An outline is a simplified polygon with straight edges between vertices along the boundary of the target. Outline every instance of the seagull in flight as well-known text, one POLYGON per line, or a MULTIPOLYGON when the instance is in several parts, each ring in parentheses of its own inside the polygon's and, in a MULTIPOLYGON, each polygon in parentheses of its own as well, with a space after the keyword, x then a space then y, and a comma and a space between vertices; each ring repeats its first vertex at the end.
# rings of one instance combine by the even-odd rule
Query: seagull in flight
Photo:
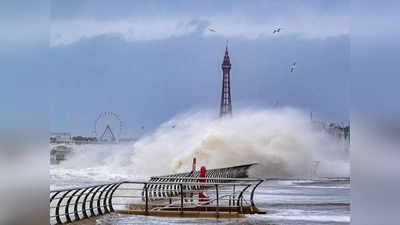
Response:
POLYGON ((296 67, 296 62, 294 62, 290 67, 290 72, 293 72, 296 67))
POLYGON ((207 29, 211 32, 215 32, 217 31, 211 28, 209 28, 207 29))
POLYGON ((279 33, 281 29, 279 26, 278 28, 273 30, 273 34, 279 33))

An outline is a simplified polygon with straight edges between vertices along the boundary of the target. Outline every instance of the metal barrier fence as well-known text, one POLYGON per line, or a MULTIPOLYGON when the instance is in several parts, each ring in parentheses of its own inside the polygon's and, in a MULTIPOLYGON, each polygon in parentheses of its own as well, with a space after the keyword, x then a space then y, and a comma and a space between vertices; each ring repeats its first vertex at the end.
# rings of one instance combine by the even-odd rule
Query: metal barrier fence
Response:
POLYGON ((50 191, 50 224, 55 224, 70 223, 78 220, 113 212, 114 210, 112 202, 112 197, 114 192, 120 183, 108 183, 110 184, 105 184, 83 187, 67 189, 62 189, 50 191))
MULTIPOLYGON (((223 168, 211 169, 207 169, 207 178, 248 178, 248 173, 247 175, 248 169, 252 166, 257 165, 257 163, 250 163, 252 164, 247 164, 236 166, 223 168)), ((161 176, 152 177, 151 176, 150 181, 156 181, 160 179, 161 178, 165 178, 165 177, 169 178, 174 177, 199 177, 200 173, 200 171, 196 171, 194 176, 192 172, 179 173, 161 176)))
MULTIPOLYGON (((153 182, 127 181, 76 188, 56 190, 50 192, 50 224, 57 224, 68 223, 90 217, 106 214, 112 212, 131 213, 141 215, 151 215, 152 212, 161 211, 177 212, 182 216, 189 211, 210 211, 214 212, 217 218, 224 211, 229 210, 229 212, 245 213, 244 208, 252 210, 256 210, 254 202, 254 192, 257 186, 264 181, 260 179, 214 178, 204 178, 180 177, 178 181, 162 181, 153 182), (208 197, 203 199, 198 195, 203 191, 208 197), (206 181, 200 183, 200 180, 206 181)), ((163 179, 168 180, 168 176, 163 179)))
MULTIPOLYGON (((150 199, 164 198, 178 195, 177 191, 172 191, 179 188, 176 186, 165 188, 164 185, 160 185, 159 182, 181 182, 190 180, 193 181, 197 181, 200 176, 200 171, 195 171, 195 173, 191 172, 180 173, 161 176, 155 176, 151 177, 149 181, 153 182, 157 182, 157 184, 151 184, 148 188, 152 190, 149 194, 150 199)), ((231 167, 212 169, 207 170, 207 181, 216 183, 220 182, 230 182, 230 180, 228 179, 221 180, 221 178, 247 178, 248 176, 247 172, 250 167, 255 165, 258 163, 250 163, 252 164, 247 164, 231 167)), ((200 187, 196 185, 197 186, 189 186, 186 188, 195 190, 200 187)), ((142 196, 144 199, 144 192, 142 192, 142 196)))

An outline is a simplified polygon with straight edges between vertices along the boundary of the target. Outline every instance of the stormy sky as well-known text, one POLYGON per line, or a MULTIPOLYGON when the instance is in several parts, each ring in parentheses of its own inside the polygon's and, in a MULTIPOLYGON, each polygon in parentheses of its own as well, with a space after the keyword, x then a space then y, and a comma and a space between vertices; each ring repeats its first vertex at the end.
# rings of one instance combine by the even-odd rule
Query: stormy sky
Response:
MULTIPOLYGON (((312 111, 315 119, 336 122, 347 122, 349 118, 350 26, 350 1, 325 1, 321 0, 303 1, 214 1, 74 1, 53 0, 48 11, 50 19, 47 48, 43 48, 41 55, 25 53, 29 58, 37 61, 46 60, 48 67, 35 76, 23 81, 28 86, 33 83, 45 83, 47 88, 34 91, 47 93, 49 131, 65 131, 78 135, 92 135, 94 121, 98 114, 104 111, 112 111, 120 115, 127 135, 136 135, 142 126, 152 129, 177 114, 193 110, 214 110, 218 116, 221 82, 221 65, 227 39, 232 66, 231 72, 233 111, 248 107, 270 107, 277 103, 281 106, 294 106, 307 112, 312 111), (289 73, 289 65, 297 61, 297 67, 294 73, 289 73), (283 28, 277 36, 271 33, 278 27, 283 28), (216 32, 210 32, 207 28, 214 28, 216 32)), ((25 33, 21 32, 19 38, 24 40, 25 33)), ((29 67, 20 69, 29 71, 29 67)))

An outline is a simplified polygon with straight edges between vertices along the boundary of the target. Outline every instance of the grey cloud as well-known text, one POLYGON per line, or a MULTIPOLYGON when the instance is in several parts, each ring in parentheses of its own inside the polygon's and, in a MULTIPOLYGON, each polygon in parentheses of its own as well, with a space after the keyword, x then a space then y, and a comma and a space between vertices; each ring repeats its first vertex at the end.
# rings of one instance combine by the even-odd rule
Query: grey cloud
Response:
MULTIPOLYGON (((82 38, 106 34, 117 33, 124 36, 127 41, 165 39, 175 36, 187 35, 199 28, 193 25, 193 21, 208 21, 209 25, 214 26, 218 29, 217 35, 227 38, 248 38, 252 39, 263 38, 272 38, 271 31, 277 26, 283 26, 285 31, 281 35, 292 34, 299 34, 299 38, 324 38, 343 35, 349 33, 348 8, 348 1, 338 1, 341 3, 331 3, 327 1, 313 1, 313 4, 290 0, 290 4, 284 4, 271 1, 259 1, 252 4, 246 4, 240 1, 223 1, 207 5, 203 3, 195 2, 171 1, 168 6, 163 3, 159 4, 152 2, 123 2, 118 5, 105 2, 95 3, 89 1, 79 4, 79 13, 73 13, 68 17, 57 17, 58 13, 63 15, 63 7, 57 7, 58 1, 53 5, 54 11, 52 15, 52 45, 63 44, 68 44, 78 41, 82 38), (180 29, 179 24, 187 24, 184 29, 180 29)), ((205 38, 210 36, 206 31, 205 38)))
MULTIPOLYGON (((87 39, 70 45, 51 48, 51 60, 52 70, 57 76, 52 86, 52 97, 58 101, 52 101, 53 112, 51 116, 53 126, 73 131, 77 127, 90 127, 92 117, 105 109, 117 111, 130 127, 139 127, 143 124, 153 127, 177 114, 195 108, 217 108, 220 91, 221 63, 225 46, 225 40, 218 36, 205 38, 199 33, 195 32, 187 35, 164 40, 141 42, 127 42, 120 37, 107 35, 87 39)), ((232 63, 232 85, 234 110, 243 105, 257 103, 261 106, 269 106, 278 99, 282 105, 294 105, 307 110, 313 110, 316 118, 337 121, 347 121, 348 87, 345 82, 348 76, 349 38, 345 36, 316 41, 310 40, 301 40, 289 36, 281 39, 271 40, 231 40, 229 46, 232 63), (288 66, 294 59, 298 61, 298 71, 294 74, 288 73, 288 66)), ((206 22, 198 22, 200 27, 206 25, 206 22)))

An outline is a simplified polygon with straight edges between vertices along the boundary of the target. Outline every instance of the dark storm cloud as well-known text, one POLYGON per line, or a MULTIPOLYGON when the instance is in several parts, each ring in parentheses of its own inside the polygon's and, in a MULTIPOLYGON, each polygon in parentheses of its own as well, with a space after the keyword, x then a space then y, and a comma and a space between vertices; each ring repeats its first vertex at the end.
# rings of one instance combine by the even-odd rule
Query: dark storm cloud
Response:
POLYGON ((179 113, 198 108, 211 108, 217 111, 220 95, 221 63, 227 38, 232 62, 232 91, 234 110, 243 106, 270 106, 274 103, 299 107, 307 111, 313 111, 316 118, 334 121, 347 121, 348 96, 349 44, 348 25, 349 1, 343 1, 291 1, 286 3, 277 1, 254 1, 250 4, 243 1, 121 1, 117 3, 109 1, 52 1, 51 47, 50 60, 52 78, 50 111, 53 130, 66 130, 75 133, 90 134, 94 118, 102 111, 116 111, 132 130, 144 126, 151 128, 179 113), (278 36, 273 36, 271 30, 280 25, 285 30, 278 36), (295 61, 299 64, 295 73, 289 73, 289 65, 295 61), (207 27, 216 28, 216 33, 209 33, 207 27))
MULTIPOLYGON (((120 112, 127 123, 132 127, 140 127, 142 123, 154 126, 176 114, 198 107, 210 107, 217 108, 220 91, 221 64, 226 40, 219 38, 206 38, 197 32, 189 35, 165 40, 141 42, 127 42, 119 36, 105 35, 88 39, 69 45, 52 48, 51 57, 52 73, 57 74, 53 85, 52 118, 55 127, 73 130, 85 124, 90 127, 93 119, 98 112, 108 109, 120 112), (70 121, 65 123, 60 121, 70 121)), ((347 90, 349 46, 348 36, 344 36, 317 41, 311 40, 294 41, 296 36, 273 40, 239 40, 230 42, 229 47, 232 63, 232 86, 234 107, 256 104, 260 106, 269 106, 277 100, 283 105, 292 105, 314 111, 318 118, 340 121, 347 120, 348 96, 347 90), (295 59, 298 63, 297 73, 288 73, 289 64, 295 59)))
MULTIPOLYGON (((323 38, 348 34, 348 17, 349 12, 348 1, 313 1, 306 4, 302 1, 291 1, 287 3, 268 1, 253 1, 251 5, 242 1, 212 1, 207 4, 205 2, 183 1, 156 2, 152 1, 123 1, 118 4, 108 1, 81 1, 75 4, 68 3, 61 1, 54 1, 52 8, 52 30, 51 41, 52 45, 69 44, 84 38, 107 34, 121 34, 126 39, 131 41, 138 40, 156 40, 170 38, 174 36, 186 35, 194 31, 197 27, 190 24, 191 20, 198 20, 205 21, 218 31, 214 35, 230 38, 271 38, 274 27, 281 26, 286 31, 281 34, 298 34, 302 37, 309 38, 323 38), (182 24, 186 25, 183 30, 182 24)), ((204 35, 210 35, 203 29, 204 35)))

